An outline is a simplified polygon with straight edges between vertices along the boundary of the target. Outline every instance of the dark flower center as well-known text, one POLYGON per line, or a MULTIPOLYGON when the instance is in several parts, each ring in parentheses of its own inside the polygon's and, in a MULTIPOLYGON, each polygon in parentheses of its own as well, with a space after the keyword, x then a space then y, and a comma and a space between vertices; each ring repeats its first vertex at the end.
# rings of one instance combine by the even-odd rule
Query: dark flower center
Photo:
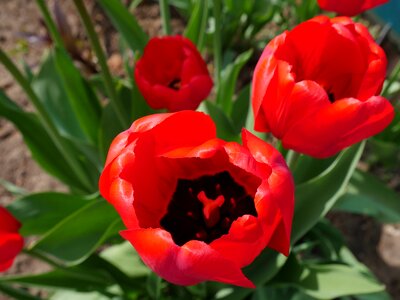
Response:
POLYGON ((181 87, 181 80, 178 78, 176 78, 172 80, 168 85, 168 87, 175 90, 179 90, 181 87))
POLYGON ((174 241, 178 245, 182 245, 191 240, 200 240, 209 243, 225 234, 227 234, 233 221, 246 214, 257 216, 253 198, 252 196, 248 195, 244 188, 235 182, 229 173, 225 171, 211 176, 207 175, 193 180, 179 179, 176 189, 172 197, 168 207, 167 212, 161 220, 160 225, 166 230, 170 232, 174 241))
POLYGON ((327 91, 327 93, 329 100, 331 103, 335 102, 335 97, 333 92, 329 91, 327 91))

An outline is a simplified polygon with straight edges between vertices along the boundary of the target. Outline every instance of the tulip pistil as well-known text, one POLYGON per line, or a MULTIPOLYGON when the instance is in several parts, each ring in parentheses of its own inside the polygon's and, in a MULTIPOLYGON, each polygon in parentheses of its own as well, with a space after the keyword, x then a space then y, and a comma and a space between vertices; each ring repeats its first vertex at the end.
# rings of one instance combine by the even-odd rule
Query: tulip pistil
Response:
POLYGON ((209 243, 223 235, 228 233, 233 222, 238 218, 246 214, 250 215, 257 216, 253 196, 249 195, 243 187, 235 182, 229 172, 225 171, 214 175, 206 175, 193 180, 183 179, 179 179, 174 193, 168 206, 166 214, 163 216, 160 222, 161 227, 171 233, 172 237, 176 244, 182 245, 191 240, 200 240, 209 243))
POLYGON ((206 195, 204 191, 201 191, 197 196, 198 200, 204 205, 203 210, 204 220, 208 228, 212 228, 213 227, 219 222, 220 218, 220 213, 219 208, 223 205, 225 200, 223 196, 222 195, 218 196, 216 200, 209 199, 206 195))

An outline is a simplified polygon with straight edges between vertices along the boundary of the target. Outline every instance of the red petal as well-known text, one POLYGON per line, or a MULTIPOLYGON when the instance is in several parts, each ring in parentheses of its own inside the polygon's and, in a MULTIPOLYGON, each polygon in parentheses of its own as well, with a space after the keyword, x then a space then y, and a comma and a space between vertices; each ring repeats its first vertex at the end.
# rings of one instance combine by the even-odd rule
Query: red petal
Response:
POLYGON ((127 230, 120 233, 126 239, 130 241, 146 265, 163 278, 175 284, 182 285, 193 285, 206 280, 216 281, 250 288, 256 287, 244 275, 234 261, 229 261, 208 245, 199 241, 190 241, 181 247, 177 246, 173 241, 169 233, 161 229, 141 229, 137 230, 127 230))
POLYGON ((288 131, 283 140, 284 146, 310 155, 319 158, 329 157, 344 148, 360 141, 383 130, 392 121, 394 113, 391 104, 385 98, 379 97, 372 97, 366 101, 362 102, 356 99, 351 98, 339 100, 328 106, 303 122, 297 123, 297 127, 288 131))
POLYGON ((11 232, 9 233, 17 232, 21 226, 20 222, 14 218, 14 217, 8 210, 3 207, 0 206, 0 234, 3 232, 11 232))
POLYGON ((258 189, 255 198, 255 203, 259 218, 261 218, 266 225, 277 218, 283 223, 277 226, 280 231, 276 232, 276 225, 265 227, 265 232, 274 233, 275 238, 268 246, 287 255, 290 247, 290 239, 292 220, 294 212, 294 183, 293 178, 281 154, 270 145, 255 136, 246 130, 242 131, 244 146, 248 148, 255 158, 260 162, 269 164, 272 170, 271 174, 258 189))
MULTIPOLYGON (((260 253, 267 245, 274 230, 272 227, 268 232, 264 232, 263 227, 260 222, 256 217, 248 215, 244 215, 233 222, 230 228, 229 233, 213 241, 210 245, 210 247, 217 251, 228 260, 235 261, 238 266, 243 267, 249 265, 260 253)), ((277 222, 273 225, 276 226, 277 222)))
POLYGON ((16 233, 0 233, 0 272, 4 271, 10 267, 12 263, 15 258, 21 251, 23 247, 24 242, 22 236, 16 233))
POLYGON ((382 4, 388 2, 388 0, 354 0, 350 1, 346 0, 318 0, 318 3, 321 8, 325 10, 337 12, 337 13, 342 15, 353 16, 359 14, 364 11, 372 8, 382 4))
POLYGON ((285 32, 272 40, 267 46, 264 50, 262 55, 254 71, 252 86, 252 106, 255 118, 255 129, 259 131, 270 131, 271 127, 270 122, 266 116, 266 110, 263 106, 266 92, 268 86, 272 80, 275 73, 275 69, 277 68, 278 62, 274 55, 274 54, 281 45, 285 43, 287 33, 285 32))

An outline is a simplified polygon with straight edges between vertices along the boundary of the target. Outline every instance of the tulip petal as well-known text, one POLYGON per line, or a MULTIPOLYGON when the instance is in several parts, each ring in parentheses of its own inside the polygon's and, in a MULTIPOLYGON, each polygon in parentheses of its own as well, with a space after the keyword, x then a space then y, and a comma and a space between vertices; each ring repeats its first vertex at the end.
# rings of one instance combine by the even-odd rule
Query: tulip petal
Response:
POLYGON ((264 231, 259 221, 256 217, 249 215, 244 215, 233 222, 228 234, 224 235, 210 244, 210 247, 217 251, 228 260, 235 261, 239 267, 243 267, 249 265, 260 253, 267 245, 275 229, 279 223, 280 218, 271 219, 272 223, 267 232, 264 231))
POLYGON ((289 148, 296 149, 301 140, 301 150, 315 157, 320 158, 328 157, 347 147, 381 131, 392 122, 394 114, 393 108, 389 102, 383 97, 372 97, 368 100, 363 102, 353 98, 343 99, 332 104, 309 118, 308 122, 298 123, 296 128, 292 128, 285 136, 283 142, 284 146, 289 148), (313 132, 312 136, 309 132, 313 132))
POLYGON ((8 210, 3 207, 0 206, 0 234, 4 232, 8 232, 12 233, 13 232, 17 232, 21 226, 20 222, 14 218, 14 217, 8 210))
POLYGON ((10 267, 14 259, 22 249, 24 242, 22 236, 17 233, 0 233, 0 272, 4 271, 10 267))
POLYGON ((285 161, 280 153, 270 145, 266 143, 246 130, 243 130, 242 135, 244 146, 248 148, 256 159, 261 162, 270 164, 272 168, 272 172, 268 178, 258 189, 255 199, 256 208, 260 217, 263 217, 264 222, 273 219, 276 214, 282 216, 282 224, 278 225, 276 231, 274 226, 272 230, 276 232, 269 246, 287 255, 290 247, 290 237, 292 224, 292 220, 294 212, 294 183, 293 178, 287 166, 285 161))
POLYGON ((209 280, 222 282, 250 288, 254 287, 253 283, 245 277, 240 269, 234 261, 230 261, 226 259, 219 253, 203 242, 197 241, 190 241, 181 247, 177 246, 173 241, 170 234, 164 230, 160 229, 140 229, 136 230, 127 230, 120 233, 126 239, 130 241, 146 265, 159 275, 170 282, 181 285, 193 285, 205 280, 209 280))

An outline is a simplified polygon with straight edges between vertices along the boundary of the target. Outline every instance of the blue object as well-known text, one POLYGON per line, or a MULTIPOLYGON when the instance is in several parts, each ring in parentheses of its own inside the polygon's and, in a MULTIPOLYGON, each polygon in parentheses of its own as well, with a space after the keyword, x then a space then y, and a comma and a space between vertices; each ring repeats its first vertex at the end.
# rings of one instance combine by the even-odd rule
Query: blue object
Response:
POLYGON ((383 21, 383 22, 388 24, 392 27, 392 31, 395 33, 397 41, 399 41, 400 35, 400 0, 390 0, 389 2, 376 8, 372 10, 372 14, 379 18, 379 20, 383 21))

